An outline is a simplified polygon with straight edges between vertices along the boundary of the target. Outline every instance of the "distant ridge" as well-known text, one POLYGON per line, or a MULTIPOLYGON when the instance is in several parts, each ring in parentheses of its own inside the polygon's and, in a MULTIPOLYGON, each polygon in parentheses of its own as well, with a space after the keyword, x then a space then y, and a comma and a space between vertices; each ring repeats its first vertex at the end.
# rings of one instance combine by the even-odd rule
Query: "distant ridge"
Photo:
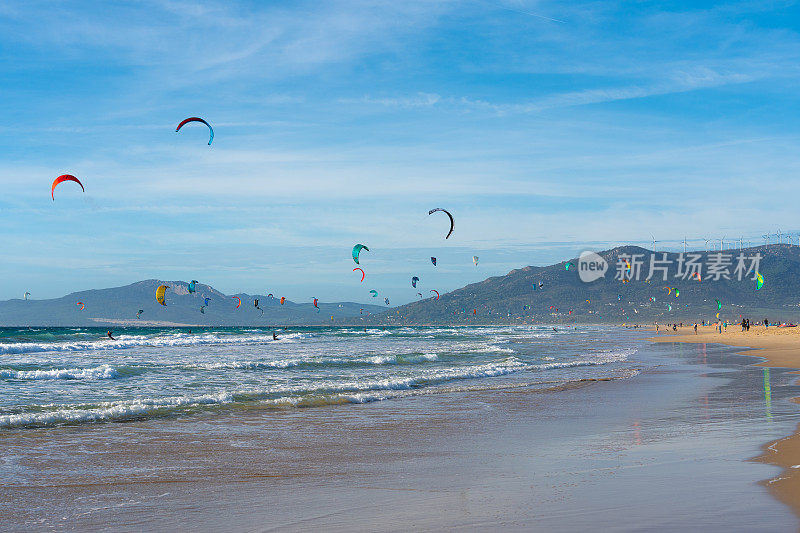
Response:
POLYGON ((126 326, 222 326, 317 325, 330 324, 332 315, 336 321, 359 322, 371 313, 385 313, 385 307, 349 302, 319 303, 319 312, 310 302, 299 304, 288 300, 281 306, 278 298, 271 299, 264 295, 253 295, 242 293, 228 296, 206 284, 197 284, 195 293, 189 294, 187 282, 150 279, 120 287, 75 292, 61 298, 42 300, 14 299, 0 302, 0 326, 126 326), (155 290, 161 283, 169 286, 166 296, 166 306, 162 306, 155 301, 155 290), (259 298, 259 305, 264 314, 254 307, 254 298, 259 298), (237 310, 234 295, 241 299, 241 307, 237 310), (210 298, 209 305, 200 313, 206 297, 210 298), (85 308, 81 311, 76 302, 83 302, 85 308), (136 315, 139 309, 144 310, 139 320, 136 315))
POLYGON ((442 294, 438 302, 430 298, 393 308, 350 302, 320 303, 318 312, 311 303, 279 302, 279 298, 247 294, 226 295, 208 285, 198 283, 195 293, 189 294, 187 282, 150 279, 120 287, 75 292, 61 298, 42 300, 14 299, 0 302, 0 326, 222 326, 248 326, 378 324, 394 325, 419 324, 618 323, 688 322, 716 320, 716 298, 721 301, 720 319, 736 322, 741 314, 754 320, 800 321, 800 246, 774 244, 743 249, 723 250, 733 261, 732 269, 740 252, 746 256, 761 255, 759 270, 765 280, 763 288, 757 291, 753 280, 712 280, 707 275, 705 266, 714 252, 695 251, 704 267, 702 281, 676 278, 678 253, 656 251, 657 260, 666 253, 668 282, 662 281, 660 276, 647 282, 642 279, 623 283, 615 278, 621 257, 640 255, 643 261, 643 277, 647 276, 652 251, 636 246, 622 246, 597 253, 609 264, 605 277, 587 284, 580 280, 578 257, 545 267, 527 266, 442 294), (167 306, 160 306, 153 297, 159 284, 170 285, 166 298, 167 306), (667 293, 664 286, 677 287, 680 291, 679 298, 667 293), (203 313, 199 312, 206 296, 211 300, 203 313), (243 303, 238 310, 233 296, 238 296, 243 303), (253 304, 256 297, 263 314, 253 304), (143 310, 140 320, 135 317, 139 309, 143 310), (75 304, 84 303, 83 312, 75 304))
POLYGON ((741 253, 748 257, 761 253, 760 272, 765 280, 763 288, 756 291, 755 281, 719 280, 714 282, 707 276, 705 266, 716 252, 695 251, 704 267, 701 281, 676 278, 678 253, 655 252, 658 260, 665 254, 672 267, 667 269, 668 281, 662 281, 660 276, 648 283, 642 280, 625 283, 614 279, 621 256, 641 254, 644 261, 644 277, 648 274, 651 251, 637 246, 622 246, 597 253, 609 264, 604 278, 586 284, 579 279, 578 257, 545 267, 529 266, 511 271, 504 276, 492 277, 442 295, 438 301, 428 298, 396 308, 382 318, 387 323, 427 324, 498 323, 550 323, 569 322, 592 323, 650 323, 687 322, 716 320, 717 306, 715 300, 721 300, 720 320, 739 321, 739 314, 755 320, 800 320, 800 247, 794 245, 774 244, 743 249, 723 250, 732 258, 731 274, 736 264, 736 258, 741 253), (679 288, 680 296, 668 295, 664 286, 679 288), (534 289, 533 284, 543 283, 543 287, 534 289), (567 262, 573 263, 569 270, 564 269, 567 262))

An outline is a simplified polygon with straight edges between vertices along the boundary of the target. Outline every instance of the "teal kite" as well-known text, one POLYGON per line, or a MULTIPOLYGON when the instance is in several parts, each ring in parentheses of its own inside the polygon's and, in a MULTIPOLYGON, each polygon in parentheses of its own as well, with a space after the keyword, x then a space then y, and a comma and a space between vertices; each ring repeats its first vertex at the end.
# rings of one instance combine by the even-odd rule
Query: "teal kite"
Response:
POLYGON ((352 252, 352 257, 354 261, 356 264, 360 264, 359 261, 359 256, 362 249, 368 251, 370 251, 368 247, 362 244, 357 244, 353 247, 352 252))

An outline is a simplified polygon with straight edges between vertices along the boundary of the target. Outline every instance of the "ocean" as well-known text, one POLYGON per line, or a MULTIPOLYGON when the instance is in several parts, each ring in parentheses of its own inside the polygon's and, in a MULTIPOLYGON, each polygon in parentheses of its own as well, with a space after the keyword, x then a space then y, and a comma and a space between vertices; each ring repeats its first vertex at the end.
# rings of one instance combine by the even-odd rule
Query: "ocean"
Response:
POLYGON ((637 373, 637 365, 630 360, 642 341, 611 327, 557 326, 464 327, 399 327, 375 328, 337 327, 247 328, 118 328, 113 331, 116 341, 106 337, 106 328, 2 328, 0 336, 0 430, 34 428, 153 419, 167 420, 202 413, 234 412, 238 409, 291 409, 392 400, 402 402, 405 397, 458 391, 489 390, 519 387, 544 389, 587 380, 629 378, 637 373))

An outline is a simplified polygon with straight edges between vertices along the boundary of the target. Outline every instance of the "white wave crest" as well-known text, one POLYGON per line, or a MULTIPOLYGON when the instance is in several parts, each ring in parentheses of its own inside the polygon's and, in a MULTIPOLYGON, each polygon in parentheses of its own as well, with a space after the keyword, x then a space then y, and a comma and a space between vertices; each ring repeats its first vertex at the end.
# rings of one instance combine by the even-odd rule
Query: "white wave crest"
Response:
POLYGON ((89 341, 37 343, 0 343, 0 354, 19 354, 49 352, 65 352, 114 350, 137 347, 159 347, 236 344, 245 345, 268 343, 280 343, 293 342, 297 339, 302 337, 303 333, 288 333, 280 336, 279 341, 274 341, 271 335, 228 335, 211 333, 199 335, 181 334, 183 333, 150 337, 144 336, 129 336, 121 335, 116 340, 104 339, 89 341))
POLYGON ((118 377, 118 372, 113 368, 107 365, 90 368, 72 368, 40 370, 0 370, 0 378, 26 380, 54 380, 63 379, 70 380, 93 379, 113 379, 118 377))
POLYGON ((7 415, 0 416, 0 427, 9 428, 97 422, 128 419, 150 415, 162 411, 166 412, 179 408, 215 404, 223 404, 233 402, 233 395, 224 391, 223 393, 203 395, 194 397, 183 396, 160 398, 156 399, 148 398, 117 402, 103 402, 96 407, 86 408, 75 406, 38 412, 7 415))

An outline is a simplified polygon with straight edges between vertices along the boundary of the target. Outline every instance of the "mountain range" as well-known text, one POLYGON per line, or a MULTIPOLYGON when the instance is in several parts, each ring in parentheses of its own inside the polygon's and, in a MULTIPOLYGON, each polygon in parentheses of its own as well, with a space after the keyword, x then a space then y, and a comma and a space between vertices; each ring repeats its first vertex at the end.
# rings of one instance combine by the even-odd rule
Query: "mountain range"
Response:
POLYGON ((717 319, 737 322, 743 317, 774 321, 800 321, 800 246, 777 244, 744 249, 679 253, 648 250, 637 246, 623 246, 596 253, 607 266, 605 274, 592 282, 581 279, 588 263, 577 257, 549 266, 526 266, 441 295, 439 299, 427 298, 394 308, 350 302, 319 303, 319 310, 310 302, 299 303, 263 295, 240 294, 226 295, 208 285, 198 283, 192 294, 186 282, 149 279, 121 287, 82 291, 49 300, 15 299, 0 302, 0 326, 170 326, 258 326, 348 324, 605 323, 660 323, 713 321, 717 319), (154 295, 158 285, 168 285, 164 307, 156 302, 154 295), (757 288, 756 273, 763 277, 763 287, 757 288), (691 265, 695 265, 697 275, 692 275, 691 265))
POLYGON ((547 323, 570 322, 595 323, 664 323, 713 321, 717 320, 740 321, 741 317, 791 321, 800 319, 800 247, 786 244, 775 244, 738 250, 686 252, 680 264, 680 253, 653 251, 634 246, 623 246, 596 253, 609 265, 605 276, 590 282, 583 282, 580 275, 581 261, 576 257, 553 265, 541 267, 529 266, 514 270, 503 276, 492 277, 442 295, 439 299, 429 298, 396 308, 390 314, 371 317, 389 323, 423 324, 428 323, 547 323), (700 265, 699 276, 687 275, 689 259, 700 265), (757 290, 756 271, 764 278, 763 286, 757 290), (741 281, 736 270, 742 256, 741 281), (652 261, 657 268, 648 280, 652 261), (638 278, 623 282, 620 277, 638 278), (727 267, 729 279, 724 278, 727 261, 727 267))
POLYGON ((319 303, 319 310, 310 303, 298 303, 287 300, 281 305, 280 298, 242 293, 234 295, 226 295, 206 284, 196 283, 195 293, 190 293, 188 283, 181 281, 166 281, 151 279, 120 287, 75 292, 61 298, 42 300, 16 299, 0 302, 0 326, 96 326, 100 325, 135 326, 167 326, 171 325, 212 326, 316 325, 330 323, 331 319, 358 321, 372 313, 385 313, 385 307, 347 302, 319 303), (155 300, 155 290, 162 284, 168 286, 164 307, 155 300), (253 305, 258 298, 259 308, 253 305))

